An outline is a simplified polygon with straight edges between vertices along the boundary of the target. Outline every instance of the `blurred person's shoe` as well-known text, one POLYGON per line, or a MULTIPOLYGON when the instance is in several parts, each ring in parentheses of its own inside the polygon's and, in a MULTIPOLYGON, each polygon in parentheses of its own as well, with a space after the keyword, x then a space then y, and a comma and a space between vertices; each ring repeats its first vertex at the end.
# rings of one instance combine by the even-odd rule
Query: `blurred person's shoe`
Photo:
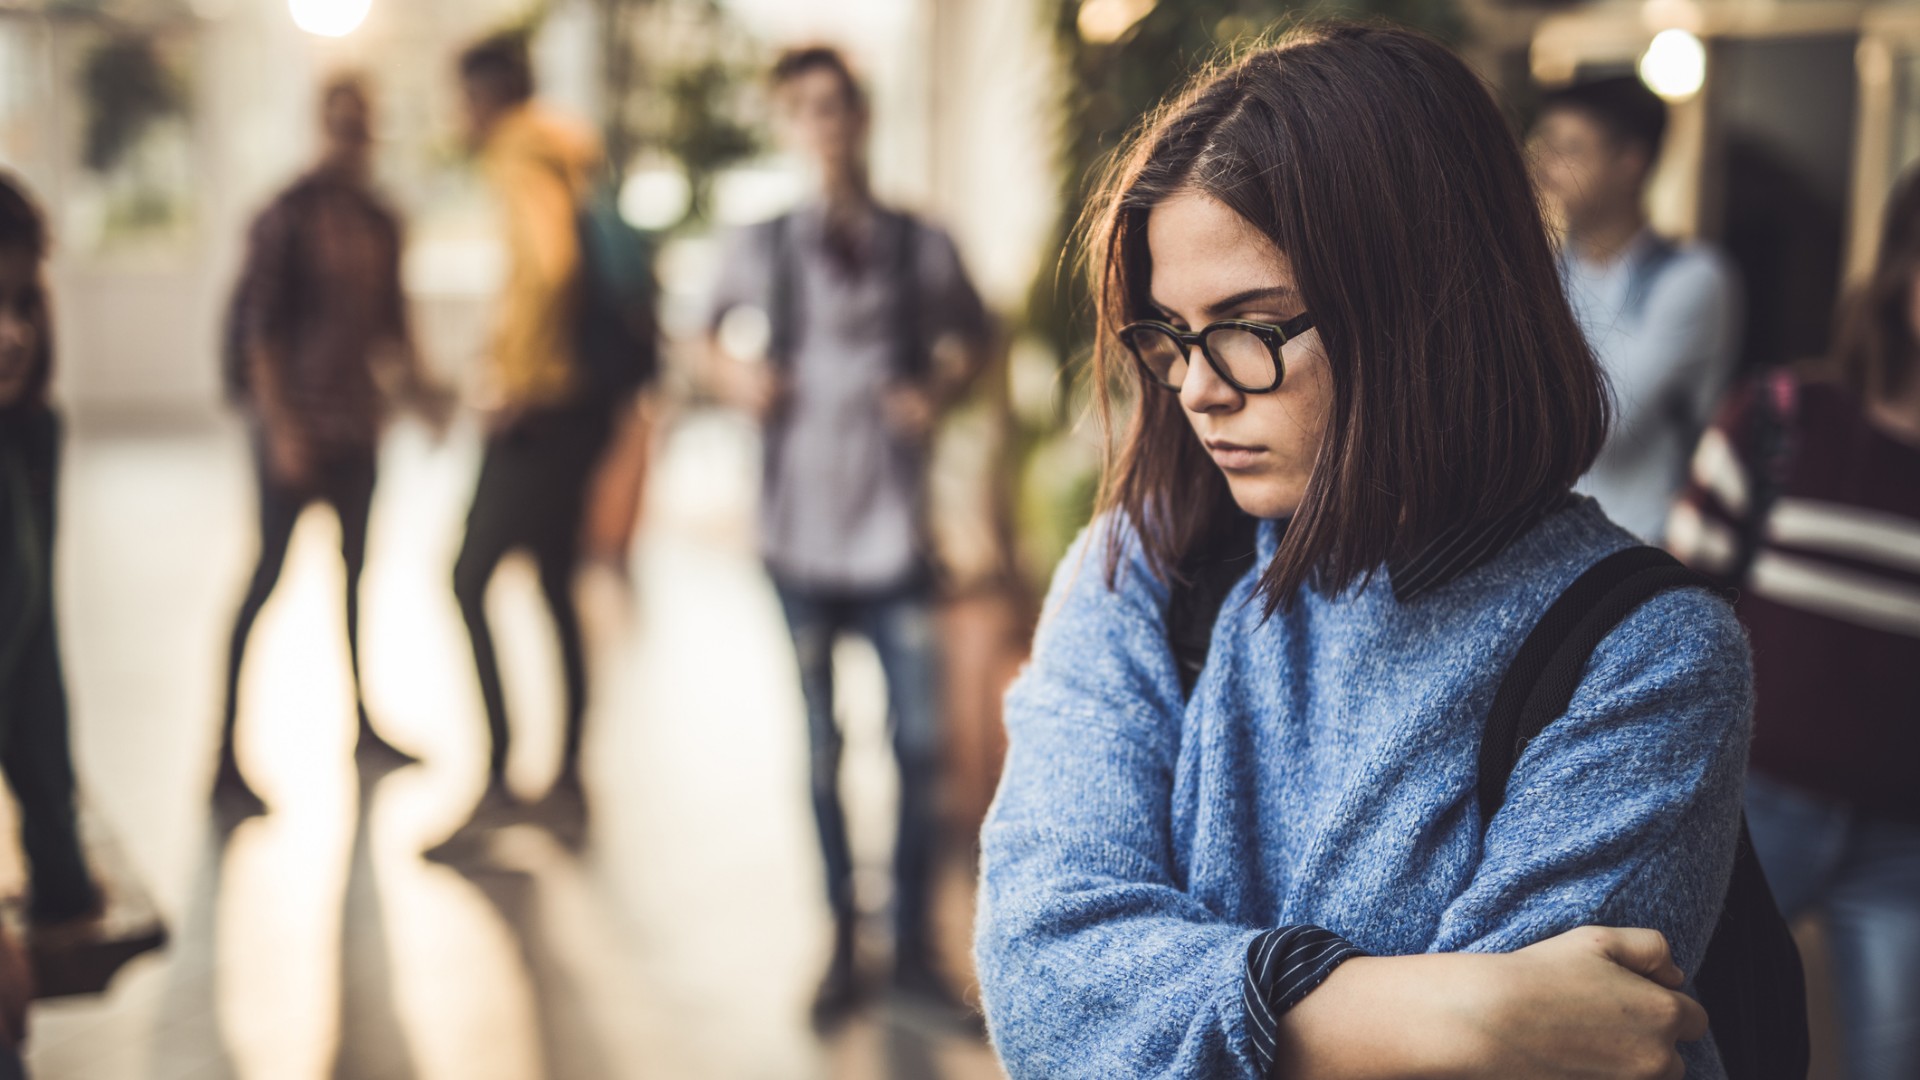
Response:
POLYGON ((581 850, 587 842, 589 816, 587 799, 578 766, 574 764, 564 767, 547 793, 531 810, 531 820, 547 830, 563 847, 575 852, 581 850))
POLYGON ((834 946, 828 968, 816 992, 810 1008, 810 1020, 816 1033, 827 1034, 841 1026, 859 1010, 865 995, 858 973, 855 953, 856 919, 849 915, 836 919, 834 946))
POLYGON ((251 817, 268 813, 268 806, 250 785, 230 752, 223 752, 213 780, 211 799, 217 817, 222 824, 231 825, 251 817))
POLYGON ((43 998, 100 993, 106 989, 118 971, 134 957, 163 947, 168 937, 164 921, 104 822, 82 809, 81 833, 89 872, 85 877, 52 893, 33 888, 23 907, 24 925, 23 939, 35 973, 35 996, 43 998))
POLYGON ((421 855, 429 861, 457 864, 474 862, 484 856, 492 834, 500 829, 527 821, 527 808, 509 789, 503 778, 496 776, 491 779, 468 819, 445 840, 425 850, 421 855))

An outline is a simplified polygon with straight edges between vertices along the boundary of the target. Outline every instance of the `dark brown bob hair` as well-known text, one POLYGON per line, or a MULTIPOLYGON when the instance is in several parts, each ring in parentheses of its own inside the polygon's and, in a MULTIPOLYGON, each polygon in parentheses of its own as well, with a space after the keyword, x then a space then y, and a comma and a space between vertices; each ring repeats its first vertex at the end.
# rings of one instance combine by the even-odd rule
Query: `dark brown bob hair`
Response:
POLYGON ((1844 304, 1842 323, 1829 364, 1835 377, 1865 401, 1883 401, 1897 396, 1908 387, 1920 348, 1913 324, 1913 292, 1920 269, 1920 169, 1906 174, 1889 200, 1874 269, 1869 281, 1844 304))
POLYGON ((45 216, 16 176, 0 170, 0 251, 25 252, 36 266, 34 282, 26 298, 26 318, 36 327, 38 343, 31 373, 16 406, 39 407, 46 405, 52 375, 53 357, 52 322, 44 267, 51 245, 45 216))
POLYGON ((1122 400, 1138 402, 1102 477, 1100 511, 1124 516, 1132 528, 1108 531, 1107 572, 1115 580, 1131 532, 1157 576, 1171 581, 1183 555, 1237 515, 1225 480, 1193 434, 1176 396, 1149 385, 1116 337, 1120 326, 1149 315, 1150 258, 1145 223, 1155 204, 1180 191, 1198 191, 1216 198, 1270 238, 1288 256, 1330 364, 1334 402, 1307 490, 1260 585, 1269 614, 1288 605, 1302 584, 1335 594, 1364 579, 1396 552, 1415 550, 1453 526, 1500 513, 1582 476, 1598 453, 1611 417, 1604 379, 1565 299, 1535 194, 1512 129, 1481 80, 1447 48, 1420 34, 1387 25, 1328 22, 1308 25, 1201 75, 1146 122, 1114 163, 1087 220, 1097 323, 1095 408, 1110 432, 1122 400))
POLYGON ((861 82, 843 53, 836 48, 826 45, 806 45, 788 49, 779 56, 769 73, 768 81, 776 89, 783 88, 796 79, 816 71, 827 71, 834 75, 841 84, 846 105, 856 113, 865 113, 867 106, 867 98, 861 82))
POLYGON ((501 105, 516 105, 530 99, 534 92, 534 76, 527 35, 520 31, 507 31, 485 38, 467 47, 458 58, 458 69, 462 78, 480 85, 501 105))

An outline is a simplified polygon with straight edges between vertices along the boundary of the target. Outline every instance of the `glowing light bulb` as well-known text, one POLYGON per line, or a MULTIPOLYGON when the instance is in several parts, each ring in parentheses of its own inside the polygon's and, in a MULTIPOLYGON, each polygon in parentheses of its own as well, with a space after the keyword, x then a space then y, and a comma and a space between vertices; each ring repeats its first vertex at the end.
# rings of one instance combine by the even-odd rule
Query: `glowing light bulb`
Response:
POLYGON ((1706 69, 1706 55, 1703 43, 1692 33, 1682 29, 1667 29, 1657 34, 1639 61, 1638 72, 1643 82, 1658 95, 1669 102, 1685 101, 1700 91, 1704 84, 1706 69))
POLYGON ((686 214, 691 204, 692 192, 691 185, 685 173, 677 168, 661 166, 636 170, 627 177, 619 190, 618 207, 622 218, 635 227, 651 230, 662 230, 677 224, 686 214))
POLYGON ((359 27, 368 15, 372 0, 288 0, 290 14, 298 28, 314 35, 328 37, 344 37, 359 27))
POLYGON ((1108 44, 1117 40, 1156 7, 1157 0, 1084 0, 1077 16, 1077 28, 1083 40, 1097 44, 1108 44))

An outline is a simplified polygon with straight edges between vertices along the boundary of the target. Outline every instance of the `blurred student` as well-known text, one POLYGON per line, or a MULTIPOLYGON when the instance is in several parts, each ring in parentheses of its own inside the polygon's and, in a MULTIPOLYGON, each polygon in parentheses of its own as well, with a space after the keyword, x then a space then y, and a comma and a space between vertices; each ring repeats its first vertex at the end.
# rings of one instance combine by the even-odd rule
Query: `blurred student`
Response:
POLYGON ((50 242, 41 212, 12 177, 0 173, 0 766, 20 808, 20 839, 28 867, 28 920, 37 927, 91 919, 103 910, 103 897, 86 865, 79 837, 69 739, 69 716, 58 644, 52 568, 61 424, 48 399, 53 357, 50 305, 43 267, 50 242))
POLYGON ((1782 910, 1790 919, 1817 910, 1824 918, 1849 1076, 1859 1080, 1920 1078, 1920 180, 1910 174, 1891 201, 1874 275, 1852 307, 1824 378, 1777 371, 1732 393, 1698 446, 1684 499, 1673 511, 1667 542, 1683 559, 1740 587, 1739 612, 1752 640, 1757 700, 1746 811, 1756 849, 1782 910))
POLYGON ((866 96, 842 55, 827 47, 792 50, 779 60, 770 78, 786 136, 816 171, 819 190, 798 209, 733 236, 709 310, 711 372, 723 395, 764 422, 766 457, 760 508, 760 548, 783 607, 795 647, 809 726, 813 799, 835 929, 832 959, 814 1004, 816 1023, 831 1024, 856 1004, 861 991, 854 960, 857 913, 838 773, 843 741, 834 713, 831 645, 842 631, 868 636, 878 653, 887 680, 890 721, 900 776, 899 827, 894 869, 895 988, 945 1002, 928 923, 929 887, 937 836, 937 792, 941 733, 930 555, 922 513, 927 497, 927 450, 935 421, 976 369, 989 333, 986 313, 946 232, 907 213, 879 204, 869 188, 865 151, 869 118, 866 96), (756 308, 767 315, 771 339, 764 359, 729 355, 718 332, 729 312, 756 308))
POLYGON ((1578 84, 1546 95, 1532 138, 1537 182, 1560 215, 1566 232, 1558 266, 1570 303, 1613 388, 1617 412, 1610 438, 1580 489, 1595 497, 1613 520, 1645 539, 1657 541, 1693 444, 1733 366, 1737 346, 1738 292, 1736 280, 1721 256, 1701 244, 1680 245, 1652 231, 1644 207, 1648 181, 1657 159, 1667 121, 1666 105, 1637 78, 1619 77, 1578 84))
POLYGON ((321 93, 319 162, 274 198, 252 223, 246 261, 229 313, 226 371, 229 393, 250 419, 258 495, 260 555, 232 630, 220 755, 214 790, 217 802, 241 814, 265 809, 240 770, 235 751, 239 680, 251 628, 278 581, 296 521, 310 504, 324 501, 338 515, 346 577, 346 629, 355 690, 359 751, 392 764, 413 760, 377 734, 369 719, 360 678, 358 599, 379 444, 388 411, 383 383, 437 413, 440 395, 426 385, 412 341, 400 276, 402 229, 398 218, 372 187, 372 118, 368 90, 356 77, 330 81, 321 93))
POLYGON ((485 591, 501 559, 516 548, 531 551, 559 640, 565 686, 562 768, 550 797, 578 806, 581 798, 579 763, 587 689, 586 658, 572 591, 588 489, 614 424, 615 403, 590 390, 577 351, 575 315, 580 298, 581 256, 578 214, 602 154, 591 128, 535 102, 532 70, 524 39, 500 36, 471 46, 458 60, 471 136, 484 177, 501 211, 508 265, 486 372, 486 448, 452 584, 471 639, 491 741, 486 789, 471 821, 430 855, 453 857, 487 829, 517 814, 520 805, 506 784, 510 729, 495 648, 485 614, 485 591))

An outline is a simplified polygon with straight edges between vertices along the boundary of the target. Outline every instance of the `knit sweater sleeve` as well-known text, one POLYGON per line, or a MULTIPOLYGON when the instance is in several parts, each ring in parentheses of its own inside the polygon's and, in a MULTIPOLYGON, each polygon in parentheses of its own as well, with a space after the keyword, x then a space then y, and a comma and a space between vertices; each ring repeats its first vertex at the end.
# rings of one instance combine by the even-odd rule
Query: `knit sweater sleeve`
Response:
MULTIPOLYGON (((1724 897, 1736 843, 1753 702, 1747 641, 1728 604, 1698 589, 1681 589, 1658 596, 1624 621, 1597 649, 1567 712, 1527 746, 1513 773, 1505 802, 1486 829, 1481 861, 1467 889, 1445 911, 1431 951, 1510 951, 1583 924, 1650 927, 1666 935, 1676 962, 1690 976, 1698 970, 1724 897)), ((1709 1048, 1683 1047, 1692 1077, 1720 1074, 1709 1048)))
POLYGON ((982 880, 976 930, 976 958, 989 1025, 1001 1059, 1011 1077, 1254 1076, 1241 989, 1248 947, 1261 929, 1225 922, 1182 890, 1172 850, 1171 792, 1182 708, 1179 685, 1163 634, 1164 591, 1131 550, 1115 589, 1107 588, 1104 534, 1098 524, 1079 540, 1056 575, 1030 663, 1005 703, 1009 749, 1002 781, 982 836, 982 880))

